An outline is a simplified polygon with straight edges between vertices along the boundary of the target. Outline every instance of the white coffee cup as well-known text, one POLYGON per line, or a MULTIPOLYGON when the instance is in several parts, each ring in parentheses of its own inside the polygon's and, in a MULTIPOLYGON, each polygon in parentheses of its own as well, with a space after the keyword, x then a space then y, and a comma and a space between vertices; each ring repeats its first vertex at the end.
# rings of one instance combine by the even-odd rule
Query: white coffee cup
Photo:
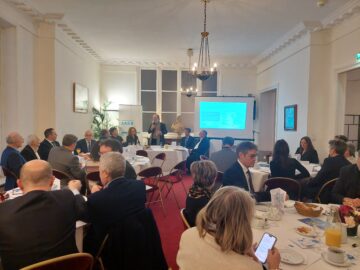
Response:
POLYGON ((336 263, 341 264, 345 262, 345 259, 346 255, 345 251, 339 248, 335 247, 329 247, 327 252, 327 256, 330 261, 336 263))

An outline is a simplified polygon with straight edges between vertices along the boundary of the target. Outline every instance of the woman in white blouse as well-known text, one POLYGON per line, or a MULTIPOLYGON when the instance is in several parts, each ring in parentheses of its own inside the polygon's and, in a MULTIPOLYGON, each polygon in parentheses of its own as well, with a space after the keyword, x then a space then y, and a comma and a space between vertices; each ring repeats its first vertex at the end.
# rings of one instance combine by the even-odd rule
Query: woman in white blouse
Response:
MULTIPOLYGON (((199 213, 196 221, 197 227, 191 228, 187 230, 182 234, 179 251, 177 255, 177 263, 181 270, 213 270, 217 269, 226 270, 262 270, 263 266, 257 259, 254 254, 255 247, 252 243, 253 239, 251 224, 254 212, 254 202, 249 193, 237 187, 229 186, 220 189, 215 193, 208 203, 199 213)), ((268 269, 274 270, 279 269, 280 259, 280 255, 277 249, 269 250, 267 261, 268 269)))

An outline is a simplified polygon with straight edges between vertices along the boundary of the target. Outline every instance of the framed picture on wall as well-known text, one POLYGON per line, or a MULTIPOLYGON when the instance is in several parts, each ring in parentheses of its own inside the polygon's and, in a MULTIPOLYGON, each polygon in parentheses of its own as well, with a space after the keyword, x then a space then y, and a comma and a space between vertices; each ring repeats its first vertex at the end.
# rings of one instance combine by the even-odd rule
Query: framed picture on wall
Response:
POLYGON ((89 99, 88 88, 80 84, 76 83, 74 83, 73 88, 73 108, 74 112, 83 113, 87 113, 88 111, 89 99))
POLYGON ((296 131, 297 129, 297 105, 290 105, 284 107, 284 130, 289 131, 296 131))

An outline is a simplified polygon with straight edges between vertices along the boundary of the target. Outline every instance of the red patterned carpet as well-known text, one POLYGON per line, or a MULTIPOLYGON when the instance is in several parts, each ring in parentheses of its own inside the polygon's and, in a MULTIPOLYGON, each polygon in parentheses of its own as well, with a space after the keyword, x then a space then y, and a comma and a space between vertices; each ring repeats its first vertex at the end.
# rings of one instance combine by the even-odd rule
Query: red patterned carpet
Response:
MULTIPOLYGON (((179 243, 181 235, 184 230, 184 226, 181 219, 180 215, 180 211, 177 206, 176 202, 172 193, 170 193, 168 197, 164 199, 164 203, 166 211, 166 216, 164 216, 161 205, 157 203, 152 205, 151 208, 155 217, 160 233, 163 249, 167 262, 169 266, 173 270, 177 270, 176 257, 179 246, 179 243)), ((181 208, 185 208, 185 203, 186 195, 180 182, 174 186, 174 189, 181 208)), ((183 180, 187 189, 191 186, 192 182, 192 178, 189 176, 185 176, 183 180)), ((163 192, 165 195, 165 188, 163 192)))

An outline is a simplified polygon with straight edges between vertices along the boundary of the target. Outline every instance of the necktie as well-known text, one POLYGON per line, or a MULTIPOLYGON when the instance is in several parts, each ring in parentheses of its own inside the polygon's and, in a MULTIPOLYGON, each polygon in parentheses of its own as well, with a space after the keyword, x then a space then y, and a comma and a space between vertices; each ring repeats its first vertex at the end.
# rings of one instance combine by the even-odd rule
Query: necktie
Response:
POLYGON ((246 174, 247 174, 249 182, 249 189, 250 193, 253 193, 254 192, 254 188, 253 186, 251 174, 249 170, 247 170, 246 174))
POLYGON ((51 143, 53 146, 54 147, 58 146, 54 143, 56 142, 51 142, 51 143))
POLYGON ((87 146, 88 150, 89 153, 91 149, 91 142, 89 141, 87 146))

